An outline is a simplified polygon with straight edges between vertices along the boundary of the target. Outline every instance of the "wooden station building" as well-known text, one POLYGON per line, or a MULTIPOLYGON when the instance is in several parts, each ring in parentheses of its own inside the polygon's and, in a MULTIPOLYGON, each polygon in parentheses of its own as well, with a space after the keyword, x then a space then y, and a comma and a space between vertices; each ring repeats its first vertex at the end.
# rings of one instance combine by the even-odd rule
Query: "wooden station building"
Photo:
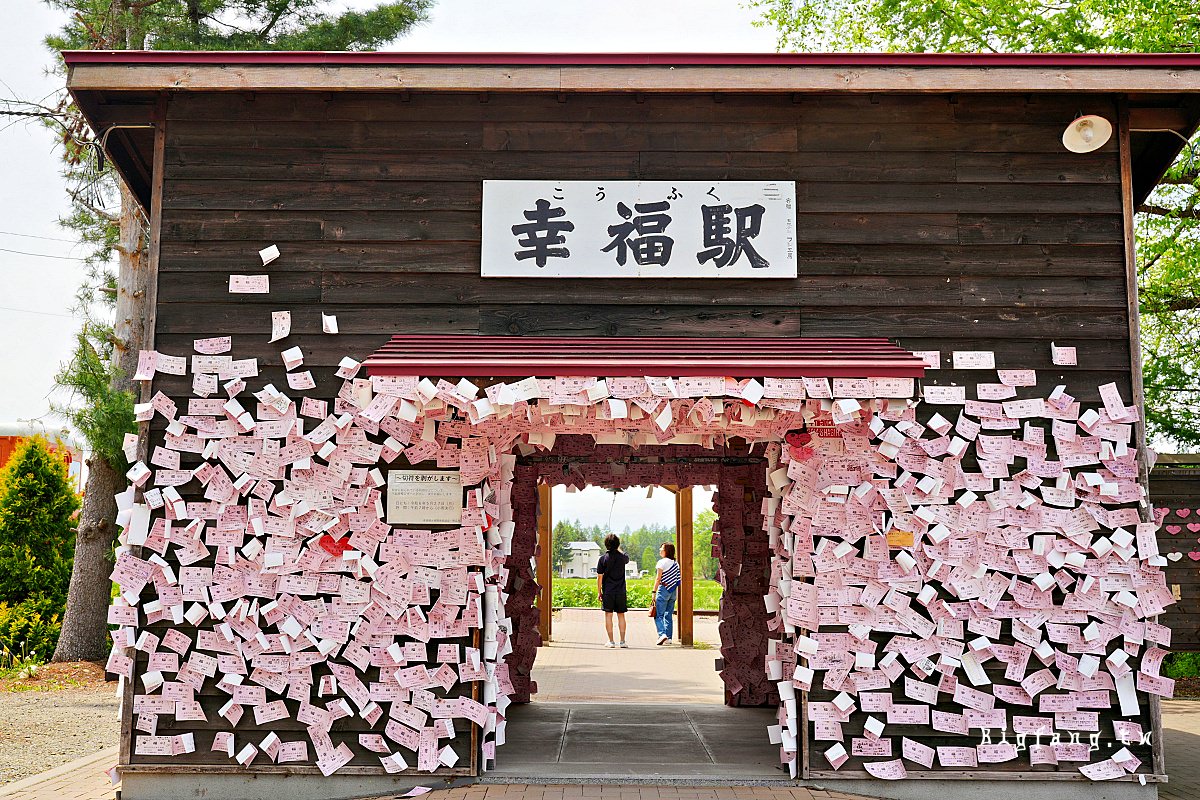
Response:
MULTIPOLYGON (((299 346, 316 383, 310 394, 333 402, 342 382, 332 374, 346 355, 373 367, 372 375, 425 375, 476 380, 565 375, 651 375, 659 341, 666 369, 716 356, 753 361, 764 353, 804 375, 804 342, 832 353, 845 340, 839 363, 917 353, 894 371, 829 373, 853 376, 917 375, 928 386, 975 388, 980 366, 958 353, 993 353, 996 368, 1039 370, 1038 394, 1062 383, 1084 406, 1104 403, 1099 387, 1113 383, 1123 400, 1142 407, 1133 219, 1200 120, 1200 57, 1192 55, 728 55, 85 52, 66 53, 70 91, 150 219, 150 346, 163 354, 190 354, 195 340, 230 335, 235 359, 258 359, 251 389, 289 386, 280 346, 299 346), (488 273, 488 220, 511 200, 491 184, 535 183, 568 196, 585 184, 592 195, 640 183, 695 187, 755 184, 794 213, 781 240, 793 272, 775 277, 697 273, 694 263, 678 275, 552 272, 524 260, 500 278, 488 273), (1088 115, 1101 119, 1098 145, 1076 153, 1064 147, 1064 129, 1088 115), (269 293, 231 293, 231 275, 267 274, 269 293), (271 314, 291 310, 290 337, 272 344, 271 314), (1076 347, 1077 359, 1052 363, 1052 347, 1076 347), (463 341, 486 343, 491 360, 458 348, 463 341), (441 349, 420 350, 403 336, 437 340, 441 349), (282 255, 263 267, 257 252, 275 245, 282 255), (336 336, 323 329, 323 314, 336 318, 336 336)), ((256 776, 258 795, 349 796, 301 786, 322 780, 315 767, 236 763, 210 751, 221 696, 199 696, 210 722, 196 724, 195 751, 172 758, 137 753, 134 711, 125 708, 121 761, 128 797, 174 796, 180 780, 217 784, 256 776)), ((1092 786, 1074 769, 999 763, 942 771, 909 769, 909 790, 873 781, 857 755, 838 770, 825 761, 828 744, 806 736, 797 776, 900 797, 930 792, 928 780, 1020 779, 999 791, 1083 798, 1092 786)), ((1115 797, 1149 797, 1167 773, 1157 737, 1130 747, 1144 766, 1108 787, 1115 797)), ((161 392, 184 410, 192 396, 192 379, 159 372, 141 399, 161 392)), ((487 759, 474 737, 449 777, 478 775, 487 759)), ((380 768, 350 767, 357 789, 390 785, 380 768)), ((1156 733, 1157 698, 1142 699, 1144 730, 1156 733)), ((155 419, 144 452, 164 443, 164 423, 155 419)), ((767 362, 753 373, 717 372, 743 379, 773 375, 767 362)), ((818 682, 801 704, 833 698, 818 682)), ((933 412, 946 407, 922 405, 917 417, 927 424, 933 412)), ((1144 436, 1139 422, 1128 447, 1140 451, 1144 436)), ((142 676, 148 654, 138 652, 134 670, 142 676)), ((760 702, 780 702, 768 683, 760 702)), ((748 233, 755 223, 739 218, 733 228, 748 233)))

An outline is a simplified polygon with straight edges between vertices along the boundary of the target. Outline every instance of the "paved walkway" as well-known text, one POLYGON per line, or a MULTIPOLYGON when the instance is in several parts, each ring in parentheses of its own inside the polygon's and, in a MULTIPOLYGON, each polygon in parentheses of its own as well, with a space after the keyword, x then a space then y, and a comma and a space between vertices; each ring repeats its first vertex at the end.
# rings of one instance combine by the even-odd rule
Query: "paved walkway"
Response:
POLYGON ((115 791, 106 773, 118 761, 118 748, 114 746, 42 773, 11 783, 0 786, 0 800, 115 800, 115 791))
POLYGON ((552 641, 538 650, 533 670, 538 689, 533 702, 606 702, 724 704, 723 685, 713 665, 720 655, 717 617, 695 617, 694 641, 703 644, 700 649, 680 647, 677 634, 672 644, 657 646, 653 620, 643 611, 626 614, 628 648, 607 649, 603 613, 599 609, 568 609, 555 613, 552 630, 552 641))
POLYGON ((1195 800, 1200 797, 1200 700, 1166 700, 1161 703, 1166 769, 1170 780, 1165 784, 1159 784, 1159 800, 1195 800))

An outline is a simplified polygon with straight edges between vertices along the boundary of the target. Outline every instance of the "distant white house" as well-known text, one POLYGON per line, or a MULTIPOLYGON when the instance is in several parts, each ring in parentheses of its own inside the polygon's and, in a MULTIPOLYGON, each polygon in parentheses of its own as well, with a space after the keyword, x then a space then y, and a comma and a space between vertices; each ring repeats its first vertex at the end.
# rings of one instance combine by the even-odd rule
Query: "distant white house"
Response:
MULTIPOLYGON (((564 578, 595 577, 597 564, 602 553, 601 547, 593 541, 585 542, 571 542, 567 544, 570 549, 570 558, 559 566, 559 577, 564 578)), ((635 578, 639 577, 636 560, 630 559, 625 568, 626 578, 635 578)))
POLYGON ((597 563, 601 554, 601 549, 599 545, 591 540, 586 542, 569 542, 570 557, 560 565, 559 577, 568 578, 595 577, 597 563))

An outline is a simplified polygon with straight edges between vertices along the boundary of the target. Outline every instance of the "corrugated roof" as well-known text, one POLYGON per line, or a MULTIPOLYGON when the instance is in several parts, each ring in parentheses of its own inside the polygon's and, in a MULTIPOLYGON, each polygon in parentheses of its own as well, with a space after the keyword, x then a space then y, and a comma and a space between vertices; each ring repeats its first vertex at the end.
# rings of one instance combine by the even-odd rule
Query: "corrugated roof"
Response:
POLYGON ((668 376, 781 377, 922 377, 926 365, 921 359, 884 338, 811 338, 553 337, 463 335, 397 335, 363 362, 370 374, 441 377, 668 376))

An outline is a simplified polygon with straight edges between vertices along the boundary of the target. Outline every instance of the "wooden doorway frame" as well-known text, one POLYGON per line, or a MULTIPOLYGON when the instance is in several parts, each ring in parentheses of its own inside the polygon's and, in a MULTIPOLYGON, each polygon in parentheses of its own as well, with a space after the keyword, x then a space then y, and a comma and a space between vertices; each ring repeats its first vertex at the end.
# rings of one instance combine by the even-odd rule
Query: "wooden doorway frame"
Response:
MULTIPOLYGON (((677 597, 678 611, 678 630, 682 646, 692 647, 694 642, 693 539, 693 487, 660 486, 674 494, 676 518, 675 530, 676 546, 682 581, 677 597)), ((553 615, 553 565, 551 561, 553 528, 552 485, 538 481, 536 579, 538 583, 539 632, 543 643, 552 641, 553 615)))

